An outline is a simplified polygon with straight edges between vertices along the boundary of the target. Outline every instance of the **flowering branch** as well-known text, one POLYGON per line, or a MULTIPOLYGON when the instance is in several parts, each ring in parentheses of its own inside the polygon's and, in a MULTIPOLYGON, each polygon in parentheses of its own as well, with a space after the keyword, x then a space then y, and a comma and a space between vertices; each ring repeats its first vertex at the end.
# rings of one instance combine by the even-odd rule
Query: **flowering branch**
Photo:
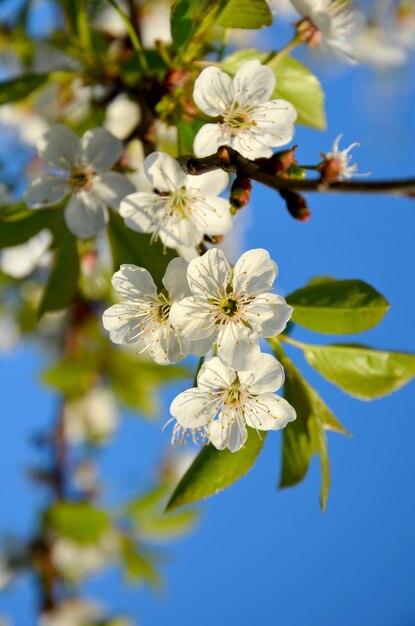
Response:
POLYGON ((284 177, 268 173, 266 169, 266 160, 253 161, 246 158, 230 147, 220 147, 216 154, 201 158, 185 156, 179 158, 179 162, 186 173, 192 175, 198 175, 220 169, 230 173, 236 173, 239 177, 249 178, 278 191, 287 190, 302 192, 337 193, 379 193, 400 196, 411 196, 415 194, 415 178, 365 181, 347 181, 323 182, 319 179, 313 180, 288 179, 284 177))

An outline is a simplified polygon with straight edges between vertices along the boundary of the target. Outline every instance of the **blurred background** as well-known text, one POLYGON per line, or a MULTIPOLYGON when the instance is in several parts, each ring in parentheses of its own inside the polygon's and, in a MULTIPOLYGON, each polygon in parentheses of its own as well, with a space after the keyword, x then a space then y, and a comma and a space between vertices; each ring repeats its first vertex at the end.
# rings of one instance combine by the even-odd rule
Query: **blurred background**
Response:
MULTIPOLYGON (((414 383, 383 399, 366 404, 347 397, 313 371, 292 347, 290 355, 352 435, 351 439, 328 433, 333 485, 325 513, 319 509, 320 478, 317 458, 303 483, 295 488, 278 490, 281 452, 281 433, 271 433, 253 470, 230 489, 201 504, 199 522, 173 544, 163 548, 161 567, 165 582, 157 591, 125 585, 116 567, 94 574, 82 586, 83 592, 117 613, 128 615, 134 624, 282 626, 415 626, 415 453, 414 383)), ((305 224, 292 219, 275 193, 255 184, 250 206, 239 215, 238 236, 229 244, 234 258, 247 249, 264 246, 279 265, 276 292, 287 295, 316 275, 364 279, 391 302, 391 310, 379 326, 358 339, 362 343, 391 350, 414 351, 415 267, 413 260, 415 221, 414 200, 382 196, 308 195, 312 218, 305 224)), ((358 66, 348 64, 318 50, 299 49, 295 54, 319 77, 326 93, 327 131, 298 127, 295 138, 300 163, 315 162, 320 152, 328 152, 335 138, 342 132, 344 148, 356 140, 363 145, 352 152, 361 172, 373 171, 373 178, 414 177, 415 105, 415 66, 411 45, 415 47, 415 28, 391 36, 386 16, 391 7, 381 2, 360 7, 380 23, 378 39, 366 39, 358 66)), ((12 339, 13 329, 2 326, 0 341, 1 416, 0 421, 0 535, 29 536, 45 498, 27 477, 28 464, 36 463, 41 452, 33 446, 33 434, 47 427, 56 408, 57 398, 38 381, 46 359, 34 341, 12 339)), ((189 385, 186 379, 164 387, 158 420, 148 422, 124 410, 120 426, 97 456, 105 492, 104 503, 115 506, 152 482, 155 465, 165 462, 190 462, 180 449, 170 449, 169 433, 160 434, 172 397, 189 385)), ((0 176, 16 199, 25 187, 34 145, 21 134, 27 127, 0 108, 0 176)), ((0 614, 8 625, 29 626, 35 622, 36 590, 32 577, 25 574, 16 578, 0 595, 0 614)), ((275 24, 260 34, 252 45, 264 50, 282 47, 289 38, 295 15, 286 4, 274 3, 275 24)), ((54 28, 60 12, 51 0, 33 1, 29 18, 33 41, 39 41, 54 28)), ((20 71, 17 60, 0 47, 0 77, 4 79, 20 71)), ((0 21, 12 26, 18 1, 0 0, 0 21)), ((294 337, 312 343, 322 338, 296 328, 294 337)))

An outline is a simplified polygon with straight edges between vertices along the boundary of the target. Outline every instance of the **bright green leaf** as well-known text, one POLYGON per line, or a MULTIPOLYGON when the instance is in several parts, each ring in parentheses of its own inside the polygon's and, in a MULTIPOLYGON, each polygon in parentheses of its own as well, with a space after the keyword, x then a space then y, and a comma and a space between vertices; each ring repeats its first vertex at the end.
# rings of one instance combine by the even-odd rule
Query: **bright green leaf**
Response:
POLYGON ((81 544, 95 543, 103 533, 110 528, 110 521, 107 513, 99 509, 93 507, 87 503, 75 503, 64 502, 54 505, 47 513, 46 520, 47 526, 54 530, 58 534, 81 544))
MULTIPOLYGON (((298 115, 298 123, 320 129, 325 129, 326 123, 324 105, 324 93, 318 79, 311 73, 309 69, 297 60, 285 55, 279 58, 277 54, 268 64, 273 71, 276 78, 276 87, 273 94, 273 98, 282 98, 287 100, 296 108, 298 115)), ((263 63, 266 59, 267 55, 253 49, 239 51, 226 58, 220 65, 227 72, 233 74, 247 61, 257 59, 263 63)))
POLYGON ((203 449, 180 481, 167 504, 166 511, 171 511, 184 505, 204 499, 217 493, 228 487, 247 473, 255 462, 261 450, 266 433, 261 433, 261 440, 254 430, 248 428, 248 437, 245 445, 240 451, 233 453, 226 449, 219 451, 211 443, 203 449))
POLYGON ((415 377, 415 355, 406 353, 380 351, 359 345, 329 345, 325 346, 308 345, 304 346, 304 355, 310 365, 314 368, 328 380, 353 397, 370 400, 384 396, 402 387, 415 377))
POLYGON ((279 355, 286 373, 286 378, 284 388, 284 397, 295 407, 297 414, 297 419, 287 425, 283 431, 282 469, 280 483, 281 488, 295 485, 302 481, 307 473, 311 459, 315 454, 319 454, 322 481, 321 506, 325 508, 330 485, 330 471, 326 436, 325 429, 334 431, 344 434, 348 433, 333 414, 317 393, 304 378, 288 357, 279 355))
POLYGON ((124 222, 121 217, 113 212, 111 212, 108 232, 113 258, 114 270, 118 270, 122 264, 134 264, 138 266, 146 268, 152 276, 155 283, 160 287, 162 286, 162 278, 165 272, 167 266, 171 259, 177 256, 172 249, 163 249, 163 245, 159 242, 155 242, 151 243, 151 236, 133 231, 125 226, 124 222))
POLYGON ((124 567, 124 574, 129 582, 136 584, 144 582, 149 584, 154 588, 160 588, 161 584, 161 579, 152 561, 152 555, 146 554, 135 545, 132 541, 125 537, 122 543, 121 555, 124 567))
POLYGON ((42 300, 39 307, 39 316, 48 311, 54 311, 66 308, 72 301, 78 289, 78 279, 80 269, 76 238, 68 231, 66 231, 57 249, 55 263, 45 289, 42 300))
POLYGON ((49 73, 43 73, 37 74, 28 73, 0 83, 0 105, 20 100, 26 97, 41 86, 46 83, 49 77, 49 73))
POLYGON ((220 13, 216 21, 217 25, 227 28, 256 29, 266 26, 270 26, 273 21, 272 14, 268 4, 265 0, 226 0, 224 9, 220 13))
POLYGON ((389 304, 384 297, 368 284, 359 280, 341 280, 327 279, 322 282, 314 283, 294 292, 287 297, 287 302, 294 307, 292 320, 307 329, 326 334, 347 334, 363 332, 377 325, 389 309, 389 304))

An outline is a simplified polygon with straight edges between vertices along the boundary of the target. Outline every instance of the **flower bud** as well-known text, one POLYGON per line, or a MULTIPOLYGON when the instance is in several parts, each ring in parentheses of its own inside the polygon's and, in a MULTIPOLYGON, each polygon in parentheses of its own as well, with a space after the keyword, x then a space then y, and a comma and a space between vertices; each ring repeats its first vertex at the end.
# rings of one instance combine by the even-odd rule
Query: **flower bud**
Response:
POLYGON ((306 199, 298 193, 288 189, 281 189, 279 192, 282 198, 285 200, 287 208, 292 217, 298 221, 305 222, 309 220, 311 213, 307 205, 306 199))
POLYGON ((330 184, 340 179, 342 171, 342 165, 339 159, 335 158, 326 158, 318 165, 318 170, 321 176, 321 182, 330 184))
POLYGON ((309 17, 306 17, 293 24, 296 26, 296 35, 299 40, 304 43, 308 43, 310 47, 316 47, 321 43, 322 39, 322 34, 317 27, 309 17))
POLYGON ((230 197, 231 213, 233 214, 248 204, 250 200, 251 195, 252 185, 250 179, 243 177, 238 176, 232 184, 230 197))

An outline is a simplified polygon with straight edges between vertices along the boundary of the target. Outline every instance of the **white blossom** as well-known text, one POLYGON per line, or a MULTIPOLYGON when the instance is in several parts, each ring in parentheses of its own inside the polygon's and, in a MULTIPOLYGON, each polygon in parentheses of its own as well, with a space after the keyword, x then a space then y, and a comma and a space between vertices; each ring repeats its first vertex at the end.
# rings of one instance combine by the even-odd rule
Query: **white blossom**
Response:
POLYGON ((358 168, 357 164, 352 164, 350 163, 353 157, 350 153, 352 149, 361 145, 360 143, 356 142, 353 143, 344 150, 340 150, 339 145, 343 136, 341 133, 335 140, 331 151, 323 155, 325 162, 335 161, 337 165, 339 173, 338 176, 339 179, 349 179, 356 175, 361 176, 366 176, 371 173, 357 173, 358 168))
POLYGON ((105 128, 97 128, 87 131, 81 139, 66 126, 59 124, 51 127, 49 131, 38 140, 38 153, 55 172, 35 178, 25 193, 25 201, 29 207, 35 209, 58 203, 70 194, 69 201, 65 208, 65 220, 70 231, 79 237, 84 238, 92 237, 105 228, 108 217, 108 206, 116 210, 123 197, 134 190, 132 183, 122 174, 109 170, 120 157, 123 150, 121 141, 113 136, 105 128))
POLYGON ((226 364, 236 370, 247 370, 254 367, 260 356, 259 336, 272 337, 283 331, 292 313, 292 309, 281 296, 270 292, 278 271, 276 263, 270 259, 268 252, 262 249, 250 250, 241 256, 232 271, 223 251, 215 248, 208 251, 202 256, 189 262, 187 274, 188 282, 192 295, 172 304, 170 315, 171 323, 189 340, 204 339, 211 347, 216 342, 219 356, 226 364))
POLYGON ((284 428, 286 424, 296 418, 295 410, 286 400, 273 393, 281 387, 284 381, 284 372, 280 363, 269 354, 262 353, 254 369, 247 371, 236 371, 228 367, 217 357, 210 358, 204 363, 197 377, 197 386, 180 393, 172 402, 170 412, 177 421, 177 425, 185 432, 197 432, 204 431, 209 441, 219 450, 227 448, 234 453, 242 448, 247 438, 247 426, 257 430, 276 430, 284 428))
POLYGON ((113 433, 116 429, 118 424, 118 414, 113 394, 108 390, 101 388, 97 388, 91 390, 88 394, 78 400, 67 403, 64 408, 63 419, 64 435, 67 441, 72 444, 78 444, 92 441, 98 443, 105 442, 113 433))
POLYGON ((106 110, 106 118, 103 126, 116 137, 123 140, 130 134, 140 121, 141 116, 141 112, 138 104, 129 99, 126 94, 120 94, 109 104, 106 110))
POLYGON ((209 67, 203 70, 195 82, 193 97, 198 107, 207 115, 215 118, 220 117, 220 122, 205 124, 196 135, 193 146, 195 154, 200 157, 214 154, 221 145, 228 145, 249 159, 272 156, 272 148, 287 144, 294 136, 294 123, 297 117, 297 112, 289 102, 281 99, 271 99, 275 86, 276 79, 271 68, 254 59, 241 66, 232 80, 230 76, 216 67, 209 67))
POLYGON ((88 626, 95 623, 103 617, 103 610, 97 603, 83 599, 75 598, 60 601, 57 607, 47 612, 43 612, 40 616, 38 626, 88 626))
POLYGON ((103 327, 109 331, 111 340, 115 343, 122 344, 137 343, 140 351, 146 351, 158 364, 174 364, 191 352, 198 353, 207 352, 210 346, 205 341, 195 342, 189 342, 173 327, 170 321, 170 315, 172 303, 181 300, 190 293, 186 280, 187 262, 181 258, 174 258, 169 264, 163 279, 164 290, 158 293, 157 288, 149 272, 143 268, 127 264, 121 266, 120 270, 113 275, 112 282, 114 288, 121 298, 121 303, 112 306, 103 313, 103 327))
POLYGON ((404 47, 403 42, 397 37, 393 37, 394 33, 381 27, 375 25, 371 25, 358 33, 354 41, 355 54, 360 63, 364 63, 378 69, 384 70, 396 68, 405 64, 408 59, 408 55, 404 47))
POLYGON ((49 247, 52 241, 52 233, 48 230, 43 228, 40 232, 23 244, 3 249, 0 259, 0 268, 2 272, 12 277, 17 279, 25 277, 29 275, 38 267, 43 267, 48 265, 51 259, 51 254, 49 251, 49 247))
POLYGON ((140 192, 129 195, 121 203, 120 212, 127 226, 136 231, 153 234, 154 238, 159 238, 164 245, 174 248, 178 246, 197 246, 205 235, 218 235, 228 232, 233 225, 228 201, 217 196, 227 187, 229 180, 228 175, 220 170, 197 176, 186 175, 176 160, 167 154, 155 151, 144 160, 144 170, 155 191, 140 192))
POLYGON ((299 28, 307 35, 307 41, 313 46, 322 43, 330 49, 335 52, 351 61, 355 60, 353 40, 356 30, 356 18, 355 13, 351 10, 349 2, 344 0, 291 0, 294 7, 307 21, 300 22, 299 28))
POLYGON ((74 541, 66 537, 60 537, 53 543, 51 554, 51 559, 53 564, 66 579, 75 581, 101 570, 107 566, 118 552, 119 548, 118 536, 112 532, 109 531, 101 536, 95 543, 82 544, 74 541))

